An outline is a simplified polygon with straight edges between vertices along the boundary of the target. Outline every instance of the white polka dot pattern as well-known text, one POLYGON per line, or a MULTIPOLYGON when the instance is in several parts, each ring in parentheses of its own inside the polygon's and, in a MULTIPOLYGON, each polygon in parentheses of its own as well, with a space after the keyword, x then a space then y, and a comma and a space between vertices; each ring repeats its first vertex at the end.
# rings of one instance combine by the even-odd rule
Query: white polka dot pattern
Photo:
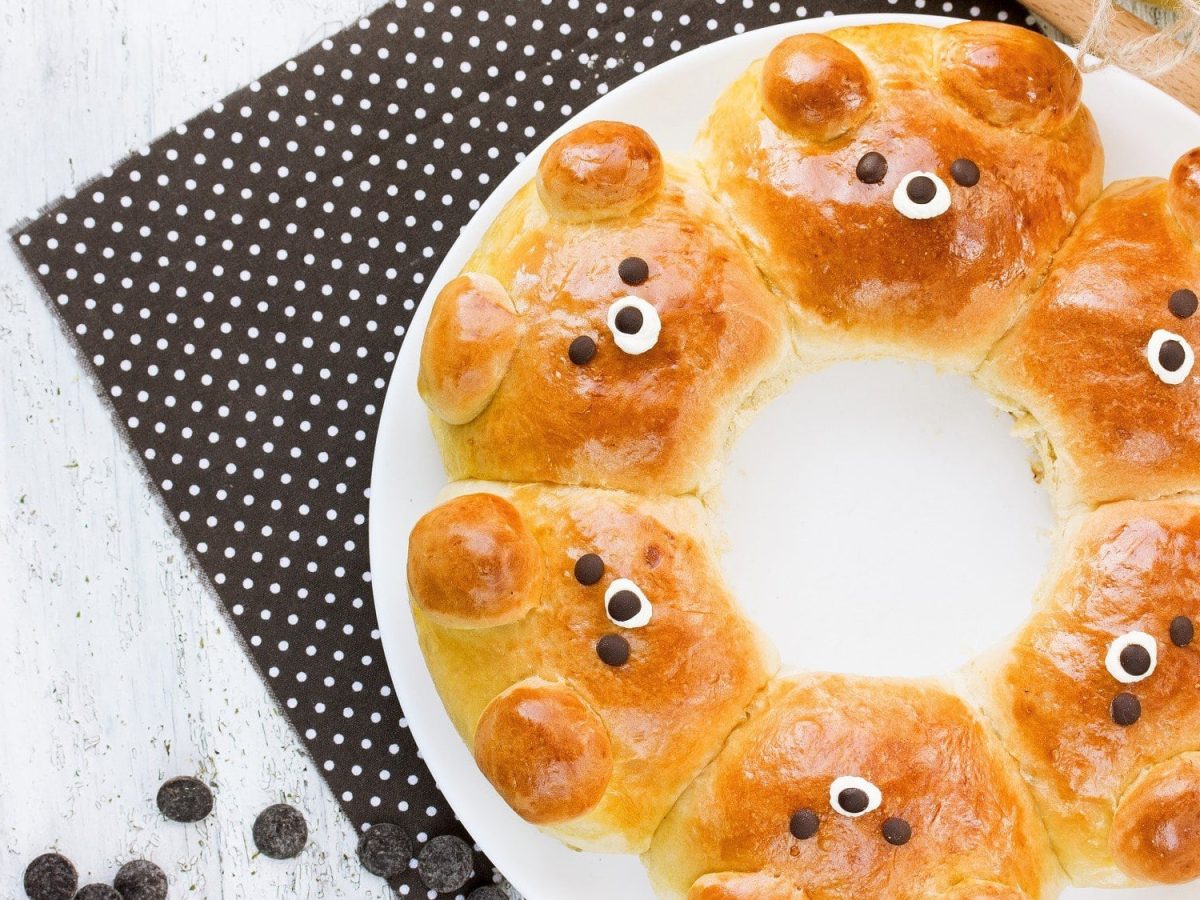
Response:
MULTIPOLYGON (((460 228, 503 175, 562 120, 627 78, 682 51, 748 29, 827 12, 826 8, 750 0, 599 2, 453 4, 400 0, 359 21, 167 134, 13 233, 18 247, 125 428, 128 438, 275 695, 356 825, 397 820, 421 846, 437 834, 463 833, 419 758, 389 683, 369 596, 366 516, 370 461, 386 380, 423 287, 460 228)), ((1018 20, 1025 11, 1009 2, 936 3, 931 0, 840 0, 838 11, 899 10, 1018 20)), ((399 894, 434 897, 414 863, 395 884, 399 894)), ((491 865, 476 851, 474 877, 457 894, 493 881, 491 865)))

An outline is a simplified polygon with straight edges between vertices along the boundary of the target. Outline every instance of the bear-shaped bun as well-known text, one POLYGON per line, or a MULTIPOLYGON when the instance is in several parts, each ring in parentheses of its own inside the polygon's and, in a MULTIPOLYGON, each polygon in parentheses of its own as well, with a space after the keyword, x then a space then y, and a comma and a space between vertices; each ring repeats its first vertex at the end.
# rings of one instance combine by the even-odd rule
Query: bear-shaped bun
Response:
POLYGON ((1058 254, 1046 282, 1026 306, 1016 324, 995 349, 980 374, 981 381, 1020 417, 1024 428, 1041 449, 1044 467, 1064 505, 1150 498, 1200 489, 1200 372, 1193 372, 1194 348, 1200 347, 1200 330, 1195 317, 1200 278, 1200 151, 1191 151, 1176 163, 1169 179, 1149 178, 1113 184, 1089 210, 1058 254))
POLYGON ((632 125, 595 121, 556 140, 541 160, 537 180, 520 191, 493 223, 462 276, 451 281, 436 298, 422 349, 419 382, 450 477, 575 484, 674 493, 690 492, 708 481, 739 410, 751 404, 754 392, 776 375, 790 346, 783 304, 768 290, 693 167, 665 162, 649 135, 632 125))
POLYGON ((420 642, 444 704, 483 772, 517 814, 579 848, 612 852, 641 852, 679 793, 717 751, 776 666, 774 653, 739 611, 716 571, 714 542, 703 505, 694 497, 653 499, 606 491, 461 482, 448 489, 443 501, 417 524, 410 538, 408 568, 412 610, 420 642))
POLYGON ((1178 883, 1200 878, 1200 644, 1195 643, 1195 623, 1200 620, 1200 506, 1180 500, 1110 504, 1073 522, 1059 561, 1030 619, 1007 646, 976 667, 975 686, 1004 742, 1026 774, 1063 865, 1075 884, 1117 886, 1148 882, 1178 883))
POLYGON ((1081 78, 1070 60, 1047 38, 1016 27, 972 22, 939 29, 901 24, 839 29, 820 35, 799 35, 784 40, 721 95, 701 135, 698 148, 705 174, 741 229, 761 269, 790 304, 802 353, 836 359, 883 355, 927 360, 943 367, 970 372, 1010 324, 1025 295, 1041 279, 1053 253, 1100 189, 1103 155, 1094 123, 1080 101, 1081 78))
POLYGON ((1058 886, 1060 874, 1047 837, 1017 769, 986 724, 961 698, 930 682, 813 674, 784 676, 772 681, 717 757, 690 786, 660 828, 645 860, 659 897, 698 900, 748 898, 846 900, 914 900, 947 896, 968 900, 1037 900, 1058 886))

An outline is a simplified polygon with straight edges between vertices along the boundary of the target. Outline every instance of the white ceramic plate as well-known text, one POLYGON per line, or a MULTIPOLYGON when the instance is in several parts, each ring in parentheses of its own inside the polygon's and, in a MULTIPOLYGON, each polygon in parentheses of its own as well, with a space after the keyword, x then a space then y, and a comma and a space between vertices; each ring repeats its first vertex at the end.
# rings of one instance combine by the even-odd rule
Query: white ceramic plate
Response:
MULTIPOLYGON (((748 612, 769 630, 785 661, 811 669, 918 676, 949 671, 1001 638, 1021 621, 1048 557, 1051 514, 1046 496, 1030 479, 1027 450, 1009 434, 1009 422, 962 378, 938 375, 924 366, 881 362, 839 366, 799 382, 764 411, 741 438, 726 469, 720 518, 732 548, 722 561, 727 578, 748 612), (798 596, 780 575, 780 559, 803 574, 798 596)), ((572 852, 515 816, 484 779, 447 718, 420 653, 408 607, 405 566, 408 532, 447 481, 415 387, 418 355, 433 295, 458 272, 501 207, 533 174, 542 149, 561 132, 593 119, 619 119, 646 127, 664 150, 686 152, 718 92, 785 35, 895 20, 946 26, 952 18, 860 14, 785 24, 722 40, 671 60, 619 87, 570 120, 504 180, 464 230, 430 283, 397 359, 384 406, 372 472, 370 539, 374 594, 382 642, 408 725, 445 796, 484 851, 529 900, 653 900, 637 858, 572 852)), ((1100 125, 1106 147, 1108 179, 1166 174, 1180 153, 1200 144, 1200 118, 1145 83, 1116 70, 1087 75, 1084 95, 1100 125)), ((1069 890, 1071 900, 1119 896, 1133 900, 1195 897, 1196 887, 1125 892, 1069 890)))

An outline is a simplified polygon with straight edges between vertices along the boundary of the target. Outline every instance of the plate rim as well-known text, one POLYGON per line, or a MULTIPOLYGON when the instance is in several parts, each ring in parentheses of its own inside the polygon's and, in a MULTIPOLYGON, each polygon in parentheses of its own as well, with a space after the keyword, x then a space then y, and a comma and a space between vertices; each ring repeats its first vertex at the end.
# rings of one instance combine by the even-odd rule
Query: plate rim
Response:
MULTIPOLYGON (((391 428, 405 392, 416 388, 397 377, 404 353, 418 353, 434 295, 454 276, 469 253, 461 248, 469 242, 475 242, 512 196, 534 175, 536 164, 548 146, 561 135, 597 117, 596 106, 618 106, 626 93, 651 81, 668 79, 701 63, 705 57, 722 53, 732 44, 760 40, 773 34, 818 33, 851 26, 903 23, 943 28, 963 21, 990 21, 929 14, 891 13, 858 13, 843 15, 828 15, 780 23, 721 38, 676 56, 638 74, 583 107, 545 137, 495 187, 464 226, 428 282, 392 363, 373 450, 368 503, 368 538, 372 598, 378 622, 378 634, 396 696, 404 713, 400 724, 410 730, 420 755, 445 799, 483 853, 526 900, 555 900, 554 889, 539 882, 538 874, 494 851, 489 839, 491 828, 484 824, 451 762, 423 753, 429 739, 424 718, 407 716, 414 686, 392 674, 403 669, 398 662, 405 649, 399 646, 395 625, 408 609, 408 589, 403 560, 407 555, 407 528, 395 533, 386 523, 394 523, 395 515, 381 510, 378 487, 383 469, 395 466, 391 428), (388 572, 387 584, 377 575, 388 572), (391 574, 398 568, 398 579, 391 574)), ((1195 116, 1181 102, 1123 70, 1111 69, 1108 76, 1131 81, 1141 90, 1163 102, 1173 115, 1195 116)), ((636 855, 608 855, 609 859, 637 860, 636 855)), ((1075 60, 1076 50, 1060 43, 1060 47, 1075 60)), ((537 833, 536 826, 520 823, 537 833)), ((448 721, 444 707, 439 713, 448 721)))

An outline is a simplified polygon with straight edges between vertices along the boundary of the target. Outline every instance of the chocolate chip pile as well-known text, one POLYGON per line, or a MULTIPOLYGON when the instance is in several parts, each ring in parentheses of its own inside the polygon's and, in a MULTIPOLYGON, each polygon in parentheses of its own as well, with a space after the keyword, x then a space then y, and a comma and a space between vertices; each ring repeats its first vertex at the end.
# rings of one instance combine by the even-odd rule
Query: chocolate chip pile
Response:
MULTIPOLYGON (((164 900, 168 895, 168 879, 163 869, 145 859, 131 860, 120 867, 111 885, 94 883, 78 888, 79 875, 73 863, 60 853, 50 852, 36 857, 25 869, 23 884, 29 900, 164 900)), ((472 847, 459 837, 444 834, 428 841, 417 856, 415 867, 430 891, 451 894, 466 885, 474 871, 472 847)), ((269 806, 255 818, 251 833, 258 853, 277 860, 296 858, 308 843, 308 828, 303 814, 292 805, 282 803, 269 806)), ((364 830, 357 848, 357 858, 368 872, 391 881, 413 866, 413 842, 401 826, 390 823, 377 823, 364 830)), ((214 797, 210 787, 194 777, 184 776, 168 779, 157 791, 156 806, 165 818, 179 823, 195 823, 204 819, 213 811, 214 797)), ((489 885, 474 889, 467 900, 509 900, 509 895, 501 886, 489 885)))

